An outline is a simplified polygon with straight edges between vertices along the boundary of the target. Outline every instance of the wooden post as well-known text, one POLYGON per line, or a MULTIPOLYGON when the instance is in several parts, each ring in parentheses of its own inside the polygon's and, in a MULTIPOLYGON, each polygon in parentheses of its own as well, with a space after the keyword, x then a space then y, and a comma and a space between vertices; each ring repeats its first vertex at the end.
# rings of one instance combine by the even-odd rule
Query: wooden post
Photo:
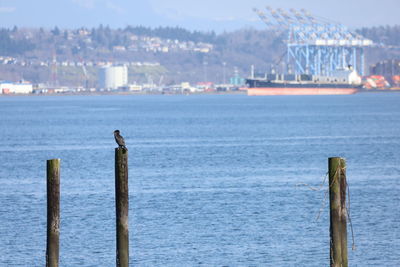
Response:
POLYGON ((348 267, 347 238, 347 220, 346 197, 347 182, 346 181, 346 166, 345 159, 336 157, 328 159, 329 171, 329 184, 330 206, 330 267, 348 267))
POLYGON ((116 267, 129 267, 129 241, 128 218, 129 202, 128 179, 128 149, 120 147, 115 149, 115 185, 116 207, 116 267))
POLYGON ((52 159, 47 161, 47 236, 46 259, 46 267, 59 267, 59 236, 60 228, 59 230, 60 222, 60 159, 52 159))

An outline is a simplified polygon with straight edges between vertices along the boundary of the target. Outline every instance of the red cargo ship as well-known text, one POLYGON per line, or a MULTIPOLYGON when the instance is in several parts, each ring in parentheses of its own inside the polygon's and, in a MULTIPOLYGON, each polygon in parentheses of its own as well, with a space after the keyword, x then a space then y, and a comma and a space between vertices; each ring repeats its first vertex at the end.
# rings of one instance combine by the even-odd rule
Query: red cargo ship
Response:
POLYGON ((261 78, 252 78, 246 79, 247 88, 246 88, 248 95, 347 95, 357 93, 362 86, 361 79, 355 71, 351 69, 344 70, 338 70, 331 76, 312 75, 304 74, 299 75, 291 74, 268 74, 261 78))

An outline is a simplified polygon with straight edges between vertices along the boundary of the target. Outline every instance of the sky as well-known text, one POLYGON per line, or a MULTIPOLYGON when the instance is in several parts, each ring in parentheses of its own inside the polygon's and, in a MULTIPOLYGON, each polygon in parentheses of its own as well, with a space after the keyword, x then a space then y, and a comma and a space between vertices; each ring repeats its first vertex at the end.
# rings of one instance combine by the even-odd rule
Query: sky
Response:
POLYGON ((37 27, 52 28, 56 26, 62 28, 95 27, 101 24, 108 25, 113 28, 124 27, 128 25, 140 25, 153 27, 162 26, 179 26, 191 30, 209 31, 213 30, 217 32, 230 31, 247 27, 262 29, 266 27, 252 10, 253 8, 264 9, 268 5, 274 8, 282 8, 287 10, 291 8, 299 9, 304 8, 314 15, 342 23, 352 29, 362 27, 400 24, 400 0, 307 0, 223 0, 0 0, 0 27, 37 27))

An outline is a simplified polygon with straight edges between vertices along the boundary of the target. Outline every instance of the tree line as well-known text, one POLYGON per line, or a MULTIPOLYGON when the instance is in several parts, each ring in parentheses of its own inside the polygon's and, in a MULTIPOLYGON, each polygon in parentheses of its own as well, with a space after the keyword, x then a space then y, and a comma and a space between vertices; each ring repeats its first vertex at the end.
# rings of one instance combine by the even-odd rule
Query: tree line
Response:
POLYGON ((356 32, 357 32, 366 38, 373 40, 376 43, 386 45, 400 46, 400 25, 388 26, 389 25, 386 26, 366 27, 356 30, 356 32))
POLYGON ((0 56, 10 56, 19 55, 31 50, 35 49, 35 45, 30 41, 25 39, 14 39, 12 38, 12 34, 17 32, 18 31, 16 27, 12 28, 14 29, 1 28, 0 31, 0 56))
MULTIPOLYGON (((265 35, 267 31, 259 31, 250 29, 218 34, 213 31, 206 32, 198 31, 192 31, 179 27, 158 27, 154 28, 142 26, 128 26, 122 29, 112 29, 108 26, 99 25, 98 27, 89 29, 83 28, 72 30, 62 30, 56 27, 49 31, 39 30, 40 36, 47 34, 48 39, 39 38, 34 34, 29 39, 20 34, 17 26, 11 29, 5 28, 0 28, 0 56, 7 56, 22 55, 26 52, 31 51, 40 46, 44 42, 52 43, 58 40, 59 44, 62 40, 67 44, 72 42, 68 37, 68 32, 76 32, 83 30, 90 33, 93 48, 105 47, 109 49, 114 46, 120 45, 127 46, 131 43, 130 36, 134 35, 139 36, 157 37, 163 39, 167 39, 198 43, 199 42, 209 43, 214 45, 218 48, 226 51, 231 50, 249 52, 265 47, 262 42, 266 42, 273 45, 272 49, 277 48, 276 42, 280 40, 279 36, 275 36, 271 33, 266 40, 265 35), (275 40, 268 40, 273 37, 275 40)), ((366 27, 356 30, 356 32, 367 38, 368 38, 379 44, 399 46, 400 42, 400 25, 390 26, 366 27)), ((86 44, 81 38, 77 37, 75 41, 75 54, 79 52, 76 48, 85 49, 86 44)))

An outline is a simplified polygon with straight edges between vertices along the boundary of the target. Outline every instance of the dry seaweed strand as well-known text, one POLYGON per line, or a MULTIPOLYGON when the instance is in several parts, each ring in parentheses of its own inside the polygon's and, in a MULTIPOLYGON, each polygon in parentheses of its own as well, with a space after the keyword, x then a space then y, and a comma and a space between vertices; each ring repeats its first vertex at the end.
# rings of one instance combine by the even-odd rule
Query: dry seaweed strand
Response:
POLYGON ((352 249, 353 251, 357 249, 356 248, 354 234, 352 222, 350 214, 350 206, 351 208, 350 201, 350 191, 349 186, 346 179, 347 193, 348 198, 347 207, 347 215, 348 217, 351 230, 352 238, 352 249))
MULTIPOLYGON (((350 214, 351 214, 350 209, 351 205, 350 204, 350 193, 349 186, 346 178, 347 196, 348 196, 347 207, 346 211, 350 226, 352 237, 352 251, 356 250, 355 240, 352 222, 350 214)), ((326 203, 327 197, 329 193, 329 189, 332 185, 334 181, 329 185, 328 189, 324 190, 324 199, 323 199, 321 207, 316 217, 316 221, 318 221, 323 211, 326 206, 326 203)), ((309 184, 303 183, 296 184, 296 187, 301 186, 307 186, 310 190, 315 191, 321 191, 321 190, 325 184, 326 181, 329 174, 329 172, 327 172, 322 183, 318 188, 310 186, 309 184)), ((347 167, 342 167, 341 171, 345 171, 347 167)), ((339 168, 338 168, 335 173, 335 177, 337 177, 336 175, 339 170, 339 168)))

